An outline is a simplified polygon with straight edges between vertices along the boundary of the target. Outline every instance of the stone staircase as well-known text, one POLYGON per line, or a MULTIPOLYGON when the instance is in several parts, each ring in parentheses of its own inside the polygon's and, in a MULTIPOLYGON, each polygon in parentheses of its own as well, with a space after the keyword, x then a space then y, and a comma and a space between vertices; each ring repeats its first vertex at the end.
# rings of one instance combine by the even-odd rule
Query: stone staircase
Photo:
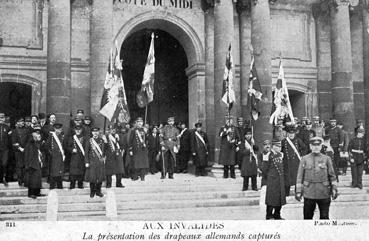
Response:
MULTIPOLYGON (((214 166, 210 176, 204 177, 195 177, 191 174, 176 174, 174 179, 160 179, 160 174, 148 175, 145 182, 123 179, 123 183, 127 188, 111 188, 115 191, 118 213, 118 220, 214 220, 225 219, 229 220, 258 219, 264 219, 266 211, 259 208, 260 191, 251 191, 241 192, 242 180, 238 170, 236 179, 222 179, 222 168, 214 166)), ((69 184, 64 182, 64 190, 56 190, 59 198, 58 220, 110 220, 105 216, 106 204, 106 197, 101 198, 97 197, 90 199, 88 183, 85 183, 85 189, 68 190, 69 184)), ((8 187, 0 186, 0 221, 9 220, 45 220, 47 203, 47 197, 41 197, 35 200, 27 197, 27 189, 18 187, 17 183, 10 183, 8 187)), ((340 195, 337 200, 332 202, 330 216, 335 219, 369 219, 369 175, 363 175, 364 189, 350 188, 351 180, 350 172, 347 176, 340 176, 339 191, 340 195)), ((287 200, 287 205, 282 208, 282 216, 287 219, 302 219, 302 203, 297 202, 291 195, 287 200)), ((45 182, 41 193, 49 194, 48 185, 45 182)), ((260 188, 260 177, 257 182, 260 188)), ((103 188, 103 194, 107 189, 103 188)))

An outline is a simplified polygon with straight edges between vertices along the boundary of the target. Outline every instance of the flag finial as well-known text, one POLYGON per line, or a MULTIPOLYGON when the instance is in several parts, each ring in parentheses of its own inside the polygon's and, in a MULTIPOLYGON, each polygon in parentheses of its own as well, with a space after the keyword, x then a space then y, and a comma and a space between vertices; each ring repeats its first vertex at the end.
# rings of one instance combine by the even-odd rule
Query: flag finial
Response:
POLYGON ((151 37, 153 39, 155 37, 154 32, 152 32, 151 37))

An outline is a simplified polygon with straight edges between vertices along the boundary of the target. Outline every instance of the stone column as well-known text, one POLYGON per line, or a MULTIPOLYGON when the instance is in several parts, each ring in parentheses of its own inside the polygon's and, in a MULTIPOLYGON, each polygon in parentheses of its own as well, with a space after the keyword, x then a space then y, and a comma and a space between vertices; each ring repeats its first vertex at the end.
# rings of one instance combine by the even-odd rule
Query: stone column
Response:
POLYGON ((355 123, 353 99, 352 67, 351 42, 349 8, 349 0, 332 0, 330 6, 331 33, 332 75, 332 93, 333 115, 338 121, 342 122, 347 130, 352 133, 355 123))
POLYGON ((112 25, 113 5, 113 0, 100 1, 98 0, 93 0, 90 21, 90 70, 91 92, 91 115, 94 120, 96 126, 102 127, 104 122, 103 116, 99 113, 105 77, 109 59, 110 49, 113 45, 112 25))
POLYGON ((207 1, 203 0, 203 8, 205 19, 205 108, 206 116, 205 120, 204 127, 207 133, 211 149, 209 154, 209 158, 210 162, 214 162, 214 150, 216 134, 215 125, 214 118, 215 120, 214 107, 214 5, 213 1, 207 1))
POLYGON ((272 84, 271 61, 272 56, 271 41, 271 24, 269 0, 259 0, 257 1, 251 1, 251 41, 253 48, 253 52, 255 60, 255 65, 258 75, 262 90, 262 99, 259 104, 260 112, 259 118, 254 125, 254 137, 257 144, 260 145, 263 140, 272 139, 272 125, 269 124, 269 120, 272 106, 272 84))
POLYGON ((214 7, 214 76, 214 110, 215 116, 214 115, 215 129, 215 157, 216 161, 218 156, 219 150, 219 146, 220 140, 218 136, 218 132, 221 126, 225 123, 226 107, 222 102, 221 97, 223 86, 223 79, 226 57, 228 50, 229 44, 232 43, 233 39, 234 24, 233 17, 233 0, 215 0, 214 7))
POLYGON ((241 115, 245 118, 250 119, 250 111, 248 107, 247 109, 248 92, 249 78, 250 72, 251 54, 250 50, 251 44, 251 31, 250 10, 250 6, 249 1, 245 0, 238 0, 237 5, 237 9, 239 16, 239 23, 240 23, 239 27, 240 55, 240 75, 241 97, 241 115))
POLYGON ((322 120, 328 120, 331 116, 332 107, 331 78, 332 78, 331 71, 331 50, 330 45, 331 43, 329 17, 328 4, 317 4, 313 6, 313 13, 315 21, 316 27, 317 68, 317 89, 319 102, 318 107, 319 111, 319 115, 322 120))
POLYGON ((363 20, 362 18, 363 30, 363 55, 364 77, 364 97, 365 115, 365 119, 366 133, 369 134, 368 130, 369 124, 369 2, 368 0, 364 0, 363 3, 362 10, 362 14, 363 20))
POLYGON ((57 121, 63 124, 65 128, 69 127, 71 102, 70 103, 71 89, 71 9, 70 0, 49 0, 48 25, 48 37, 47 60, 47 78, 46 109, 47 113, 56 113, 57 121))

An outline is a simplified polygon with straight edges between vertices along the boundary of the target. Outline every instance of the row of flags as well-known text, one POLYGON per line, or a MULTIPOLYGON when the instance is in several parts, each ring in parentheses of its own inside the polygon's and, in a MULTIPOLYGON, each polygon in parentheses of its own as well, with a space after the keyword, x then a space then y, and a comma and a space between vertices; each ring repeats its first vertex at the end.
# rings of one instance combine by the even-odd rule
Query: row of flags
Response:
MULTIPOLYGON (((124 123, 129 122, 130 118, 129 110, 122 75, 122 62, 119 57, 118 47, 116 42, 114 54, 111 49, 108 67, 104 84, 104 90, 101 102, 100 113, 110 121, 124 123)), ((289 118, 293 124, 294 120, 291 105, 289 99, 288 91, 284 75, 284 71, 281 58, 280 58, 278 78, 274 96, 272 111, 269 121, 270 124, 277 124, 278 118, 289 118)), ((152 32, 150 46, 145 67, 141 88, 137 95, 137 103, 139 107, 143 108, 153 101, 154 93, 155 68, 154 34, 152 32)), ((258 120, 260 114, 259 103, 262 98, 262 90, 255 65, 254 56, 252 56, 250 67, 249 85, 248 92, 248 101, 251 115, 254 120, 258 120)), ((228 113, 229 114, 236 100, 233 79, 233 60, 231 52, 231 45, 230 43, 226 57, 223 81, 222 101, 227 105, 228 113)))
MULTIPOLYGON (((130 117, 128 105, 122 75, 122 61, 119 57, 117 42, 115 45, 115 50, 114 55, 111 50, 108 67, 104 84, 104 89, 99 112, 111 122, 127 123, 130 121, 130 117)), ((154 33, 152 33, 151 38, 150 46, 143 76, 141 90, 137 94, 137 105, 142 108, 147 106, 153 99, 154 94, 155 66, 154 37, 154 33)))
MULTIPOLYGON (((288 118, 294 124, 294 119, 288 92, 287 86, 284 75, 284 71, 281 58, 280 57, 279 68, 279 72, 275 91, 274 96, 272 111, 269 121, 270 124, 276 125, 279 118, 288 118)), ((248 101, 250 109, 250 114, 255 121, 260 117, 259 103, 262 98, 262 91, 260 83, 255 65, 254 56, 252 56, 250 67, 249 85, 248 92, 248 101)), ((229 45, 228 52, 226 58, 224 74, 223 78, 223 82, 222 101, 227 105, 228 115, 230 112, 236 99, 235 94, 233 80, 233 61, 231 53, 231 45, 229 45)))

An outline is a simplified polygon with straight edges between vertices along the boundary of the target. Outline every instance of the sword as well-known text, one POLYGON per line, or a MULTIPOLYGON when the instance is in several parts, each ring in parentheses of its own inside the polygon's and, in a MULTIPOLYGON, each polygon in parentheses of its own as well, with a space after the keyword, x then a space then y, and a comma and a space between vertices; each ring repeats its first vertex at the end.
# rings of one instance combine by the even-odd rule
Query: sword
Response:
POLYGON ((166 176, 165 165, 164 154, 163 150, 161 153, 163 166, 163 172, 164 176, 166 176))

